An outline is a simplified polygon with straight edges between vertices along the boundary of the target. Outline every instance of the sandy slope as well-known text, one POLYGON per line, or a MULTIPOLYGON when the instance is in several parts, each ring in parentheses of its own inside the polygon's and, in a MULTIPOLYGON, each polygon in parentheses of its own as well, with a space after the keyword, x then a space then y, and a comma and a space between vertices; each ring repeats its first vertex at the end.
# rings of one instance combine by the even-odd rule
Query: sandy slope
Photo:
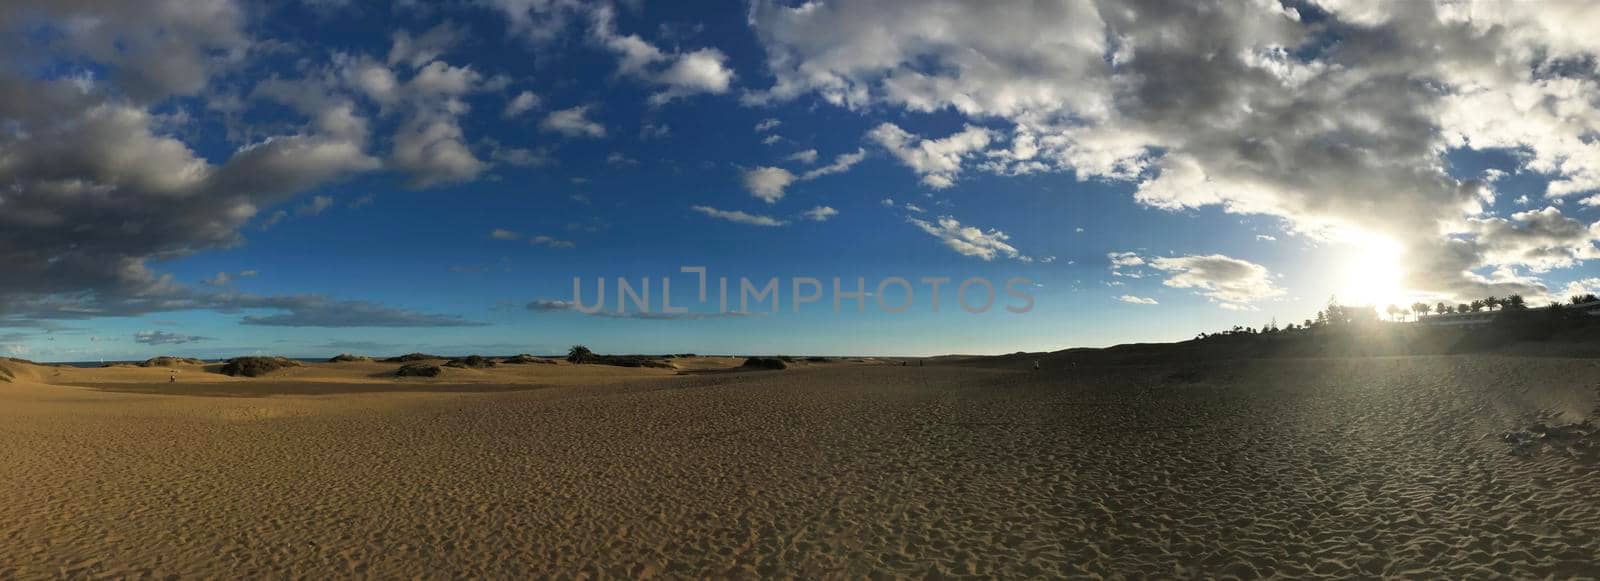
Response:
POLYGON ((1513 453, 1501 435, 1536 423, 1567 424, 1595 416, 1600 362, 1475 356, 1257 362, 1233 365, 1046 368, 824 364, 781 372, 670 375, 670 371, 558 366, 457 377, 390 383, 360 369, 296 371, 303 377, 209 381, 242 389, 206 397, 124 392, 168 390, 124 372, 74 380, 103 388, 52 386, 54 368, 23 368, 0 395, 0 578, 139 574, 207 576, 513 576, 582 570, 632 576, 853 576, 880 571, 918 575, 1355 576, 1532 577, 1600 574, 1600 473, 1589 436, 1542 441, 1513 453), (382 394, 338 386, 391 384, 382 394), (319 395, 254 397, 275 390, 319 395))

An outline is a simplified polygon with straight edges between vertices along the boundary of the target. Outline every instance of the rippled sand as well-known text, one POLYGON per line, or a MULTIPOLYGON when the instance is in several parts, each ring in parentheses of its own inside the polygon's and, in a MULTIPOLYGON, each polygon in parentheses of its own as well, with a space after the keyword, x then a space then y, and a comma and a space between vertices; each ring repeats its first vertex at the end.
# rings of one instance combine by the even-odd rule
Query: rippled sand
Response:
POLYGON ((852 577, 875 572, 927 575, 1335 576, 1559 577, 1600 575, 1600 466, 1582 421, 1595 418, 1600 362, 1580 360, 1462 356, 1074 368, 1054 358, 1038 374, 1004 361, 913 366, 837 363, 773 372, 672 375, 672 371, 561 366, 450 372, 440 379, 393 382, 371 376, 393 365, 321 366, 251 381, 187 369, 178 385, 164 385, 166 370, 19 370, 0 396, 0 578, 108 575, 509 577, 582 572, 635 576, 759 576, 852 577), (1507 431, 1534 434, 1509 445, 1507 431))

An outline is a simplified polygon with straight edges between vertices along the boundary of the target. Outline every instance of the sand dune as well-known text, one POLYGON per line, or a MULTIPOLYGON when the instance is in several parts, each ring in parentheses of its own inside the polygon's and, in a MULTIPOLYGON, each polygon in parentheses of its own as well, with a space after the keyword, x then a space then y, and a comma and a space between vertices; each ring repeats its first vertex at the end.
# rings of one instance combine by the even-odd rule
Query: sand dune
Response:
MULTIPOLYGON (((674 370, 560 365, 451 369, 438 379, 386 379, 387 363, 316 364, 255 380, 181 367, 178 384, 166 384, 166 369, 64 369, 4 363, 14 377, 0 392, 0 578, 78 576, 517 576, 580 572, 634 576, 762 576, 851 577, 874 573, 1000 576, 1292 576, 1563 577, 1600 575, 1600 481, 1593 433, 1580 423, 1595 418, 1600 363, 1588 360, 1444 356, 1277 361, 1219 364, 1073 366, 1056 358, 1035 374, 1019 361, 917 366, 829 363, 772 372, 675 374, 674 370), (1507 432, 1550 434, 1512 445, 1507 432)), ((725 369, 739 360, 684 362, 698 371, 725 369)))

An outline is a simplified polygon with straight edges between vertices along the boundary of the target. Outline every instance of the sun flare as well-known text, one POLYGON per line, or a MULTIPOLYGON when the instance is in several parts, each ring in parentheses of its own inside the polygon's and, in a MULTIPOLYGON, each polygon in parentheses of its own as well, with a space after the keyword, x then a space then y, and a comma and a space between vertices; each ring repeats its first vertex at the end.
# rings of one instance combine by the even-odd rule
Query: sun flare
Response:
POLYGON ((1412 293, 1404 287, 1402 262, 1404 255, 1404 247, 1387 237, 1368 235, 1357 240, 1351 257, 1344 266, 1337 298, 1343 304, 1371 305, 1381 310, 1388 305, 1409 305, 1412 301, 1412 293))

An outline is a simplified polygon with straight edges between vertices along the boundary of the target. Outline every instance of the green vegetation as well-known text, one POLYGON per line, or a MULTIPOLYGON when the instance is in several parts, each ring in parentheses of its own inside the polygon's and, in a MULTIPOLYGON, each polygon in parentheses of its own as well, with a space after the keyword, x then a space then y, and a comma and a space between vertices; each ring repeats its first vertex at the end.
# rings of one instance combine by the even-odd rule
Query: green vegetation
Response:
POLYGON ((252 357, 238 357, 228 360, 222 368, 221 373, 231 376, 260 377, 281 369, 296 367, 301 367, 302 363, 287 358, 274 356, 266 357, 250 356, 252 357))
POLYGON ((576 364, 590 363, 596 358, 595 354, 586 346, 580 344, 572 346, 569 350, 567 357, 567 361, 576 364))

